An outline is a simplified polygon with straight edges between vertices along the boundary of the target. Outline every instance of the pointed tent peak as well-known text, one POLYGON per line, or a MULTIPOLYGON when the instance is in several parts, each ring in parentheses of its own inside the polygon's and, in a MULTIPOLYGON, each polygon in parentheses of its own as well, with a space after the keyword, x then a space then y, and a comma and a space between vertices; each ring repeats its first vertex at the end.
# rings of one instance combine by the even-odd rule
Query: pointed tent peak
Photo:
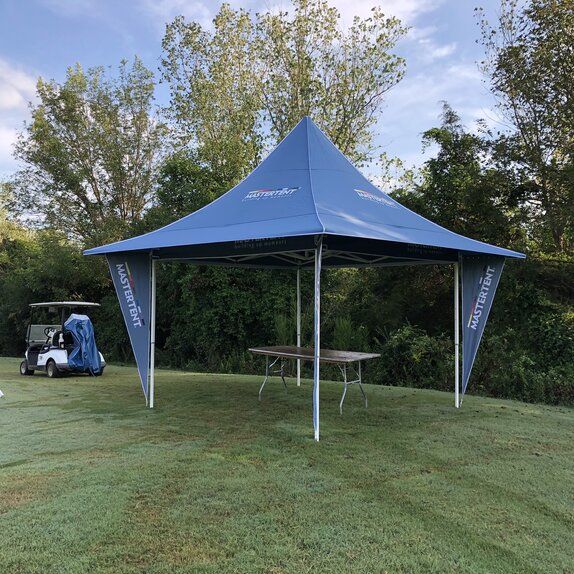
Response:
POLYGON ((305 116, 296 125, 255 169, 251 175, 252 175, 264 169, 269 171, 282 170, 286 168, 286 158, 289 158, 288 169, 309 169, 308 136, 308 120, 311 121, 309 117, 305 116))
POLYGON ((325 170, 338 171, 351 170, 356 171, 355 167, 350 161, 335 145, 330 139, 316 124, 310 116, 304 116, 295 126, 259 165, 252 174, 258 173, 262 170, 267 172, 301 170, 325 170))
POLYGON ((288 133, 260 164, 256 168, 253 173, 256 173, 261 170, 269 171, 284 170, 287 168, 290 170, 305 170, 310 169, 309 137, 310 131, 318 131, 323 137, 327 139, 321 130, 317 127, 309 116, 304 116, 288 133), (288 163, 285 161, 288 157, 288 163))
POLYGON ((298 129, 303 129, 308 130, 311 128, 320 129, 309 115, 304 115, 291 130, 286 137, 287 137, 293 132, 298 129))

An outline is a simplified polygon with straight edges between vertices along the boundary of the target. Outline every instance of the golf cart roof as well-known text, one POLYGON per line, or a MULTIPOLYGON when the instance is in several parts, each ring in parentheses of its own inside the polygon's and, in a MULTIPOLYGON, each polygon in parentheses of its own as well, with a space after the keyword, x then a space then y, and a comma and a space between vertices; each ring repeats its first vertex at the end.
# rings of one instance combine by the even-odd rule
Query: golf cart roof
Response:
POLYGON ((73 301, 59 301, 55 302, 49 302, 31 303, 29 307, 63 307, 67 308, 86 307, 98 307, 101 305, 98 303, 91 302, 73 301))

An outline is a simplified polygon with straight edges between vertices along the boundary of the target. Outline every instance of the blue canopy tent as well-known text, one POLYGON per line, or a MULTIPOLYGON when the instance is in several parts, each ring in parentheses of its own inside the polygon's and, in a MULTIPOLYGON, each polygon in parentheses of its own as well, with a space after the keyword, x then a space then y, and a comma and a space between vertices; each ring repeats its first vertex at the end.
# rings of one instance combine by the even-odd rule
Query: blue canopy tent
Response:
POLYGON ((463 394, 506 257, 523 259, 523 254, 464 237, 435 224, 401 205, 366 179, 309 118, 305 117, 259 166, 235 187, 205 207, 165 227, 143 235, 85 251, 85 255, 103 255, 107 257, 138 365, 143 389, 150 406, 154 404, 155 294, 155 261, 185 261, 201 264, 271 268, 291 268, 297 270, 298 302, 297 343, 300 347, 300 269, 315 268, 314 375, 313 405, 315 440, 319 439, 320 282, 322 267, 347 267, 434 264, 454 265, 455 276, 455 406, 460 407, 459 376, 460 268, 463 272, 462 314, 469 319, 464 325, 463 394))

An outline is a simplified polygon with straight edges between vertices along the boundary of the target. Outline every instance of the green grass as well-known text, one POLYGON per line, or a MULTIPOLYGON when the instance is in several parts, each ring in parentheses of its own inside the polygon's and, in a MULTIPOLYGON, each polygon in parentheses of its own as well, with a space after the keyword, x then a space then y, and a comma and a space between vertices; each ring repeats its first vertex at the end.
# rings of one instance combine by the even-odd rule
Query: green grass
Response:
POLYGON ((452 394, 400 388, 368 387, 369 410, 363 410, 358 388, 350 388, 343 417, 337 413, 341 386, 325 382, 321 388, 322 441, 313 442, 311 388, 309 381, 285 394, 276 379, 268 385, 261 404, 256 398, 261 378, 159 371, 154 411, 145 408, 135 369, 110 366, 102 378, 76 377, 51 380, 40 374, 24 378, 17 374, 19 359, 0 359, 0 387, 6 395, 0 401, 0 573, 275 573, 561 573, 574 573, 574 410, 467 396, 462 410, 454 410, 452 394))

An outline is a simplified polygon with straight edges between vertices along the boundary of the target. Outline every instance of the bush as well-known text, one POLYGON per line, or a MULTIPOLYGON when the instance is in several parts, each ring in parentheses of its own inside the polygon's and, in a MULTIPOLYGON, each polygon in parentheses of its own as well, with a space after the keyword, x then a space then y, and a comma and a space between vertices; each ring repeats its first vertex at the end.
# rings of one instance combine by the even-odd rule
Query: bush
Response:
POLYGON ((275 318, 275 325, 276 343, 279 345, 293 345, 296 339, 296 324, 292 317, 284 314, 278 314, 275 318))
POLYGON ((539 350, 534 352, 522 347, 526 340, 513 329, 507 329, 501 334, 490 334, 483 339, 471 377, 469 391, 496 397, 522 400, 528 402, 539 402, 568 405, 574 404, 574 367, 572 363, 558 361, 551 355, 546 362, 539 350))
POLYGON ((391 333, 383 342, 378 344, 382 356, 371 370, 372 382, 389 385, 423 388, 433 388, 441 390, 453 390, 453 365, 454 359, 452 342, 447 335, 430 336, 423 330, 411 325, 405 325, 391 333))
POLYGON ((333 349, 340 350, 351 350, 361 352, 368 348, 368 336, 367 329, 362 325, 357 327, 350 318, 344 317, 336 317, 330 344, 333 349))

